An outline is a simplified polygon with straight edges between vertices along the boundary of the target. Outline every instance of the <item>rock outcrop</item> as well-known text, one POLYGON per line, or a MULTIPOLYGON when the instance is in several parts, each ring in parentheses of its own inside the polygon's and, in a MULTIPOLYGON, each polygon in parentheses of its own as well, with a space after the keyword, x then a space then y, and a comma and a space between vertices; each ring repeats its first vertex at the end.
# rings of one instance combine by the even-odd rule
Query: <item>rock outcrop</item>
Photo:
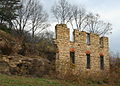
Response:
POLYGON ((17 75, 28 75, 42 77, 44 75, 49 74, 51 68, 50 63, 47 59, 41 58, 36 57, 38 58, 28 57, 27 57, 19 55, 13 56, 9 56, 1 55, 0 60, 0 73, 3 73, 17 75))

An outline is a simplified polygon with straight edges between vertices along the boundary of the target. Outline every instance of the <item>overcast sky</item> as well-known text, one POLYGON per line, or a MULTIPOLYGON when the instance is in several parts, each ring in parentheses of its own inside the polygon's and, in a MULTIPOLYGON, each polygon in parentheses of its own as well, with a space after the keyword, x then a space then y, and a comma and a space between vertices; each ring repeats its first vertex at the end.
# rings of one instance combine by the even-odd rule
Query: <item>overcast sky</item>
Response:
MULTIPOLYGON (((98 13, 104 21, 112 23, 113 31, 112 29, 112 34, 109 36, 110 40, 110 50, 113 51, 119 51, 120 53, 120 23, 119 25, 120 21, 120 0, 68 0, 70 3, 78 5, 81 4, 86 8, 88 12, 98 13)), ((42 4, 43 2, 44 7, 49 14, 51 10, 51 6, 53 6, 56 1, 57 3, 57 0, 41 0, 42 4)), ((56 22, 52 20, 51 22, 56 22)), ((50 19, 52 19, 51 17, 53 16, 51 16, 50 19)))

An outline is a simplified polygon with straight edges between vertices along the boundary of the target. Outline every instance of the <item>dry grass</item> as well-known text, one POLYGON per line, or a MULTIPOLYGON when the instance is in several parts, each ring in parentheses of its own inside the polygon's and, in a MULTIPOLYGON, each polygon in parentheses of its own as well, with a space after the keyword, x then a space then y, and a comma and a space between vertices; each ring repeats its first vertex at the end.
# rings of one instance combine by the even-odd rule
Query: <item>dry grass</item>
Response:
POLYGON ((100 77, 95 77, 94 75, 94 78, 90 77, 85 77, 80 75, 82 74, 76 75, 75 75, 70 72, 66 73, 66 75, 59 75, 60 77, 58 78, 64 79, 62 80, 67 80, 71 82, 74 82, 80 84, 77 86, 120 86, 120 58, 114 58, 114 63, 112 59, 111 61, 110 68, 110 73, 108 74, 104 74, 100 77), (62 76, 63 76, 65 77, 61 77, 62 76))

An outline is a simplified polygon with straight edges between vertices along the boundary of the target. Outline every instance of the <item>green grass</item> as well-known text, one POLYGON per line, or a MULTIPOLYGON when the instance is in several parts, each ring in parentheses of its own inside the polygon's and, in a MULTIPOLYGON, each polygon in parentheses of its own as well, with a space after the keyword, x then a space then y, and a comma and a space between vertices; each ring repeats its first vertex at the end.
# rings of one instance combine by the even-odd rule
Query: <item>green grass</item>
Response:
POLYGON ((10 76, 2 74, 0 74, 0 86, 120 86, 120 83, 115 84, 113 85, 107 84, 103 82, 99 81, 100 82, 88 80, 82 80, 81 83, 74 83, 69 81, 61 80, 53 79, 39 78, 32 78, 28 77, 16 76, 10 76))
POLYGON ((17 76, 11 76, 0 74, 0 86, 77 86, 70 83, 66 82, 68 81, 58 80, 49 79, 39 78, 32 78, 17 76))

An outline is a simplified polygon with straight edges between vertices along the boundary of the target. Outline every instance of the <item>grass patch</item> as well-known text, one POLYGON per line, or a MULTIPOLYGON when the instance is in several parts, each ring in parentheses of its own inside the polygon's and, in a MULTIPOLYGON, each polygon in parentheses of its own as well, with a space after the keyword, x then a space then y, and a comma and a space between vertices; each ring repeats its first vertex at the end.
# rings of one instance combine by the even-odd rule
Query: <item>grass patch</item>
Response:
POLYGON ((0 74, 0 86, 120 86, 120 83, 112 84, 107 84, 102 81, 100 81, 94 80, 96 81, 89 79, 84 79, 79 82, 81 83, 77 83, 63 80, 54 79, 46 78, 48 79, 44 78, 35 78, 29 77, 15 76, 10 76, 2 74, 0 74))
POLYGON ((74 85, 66 81, 60 80, 47 79, 41 78, 31 78, 19 76, 11 76, 0 74, 0 86, 77 86, 75 85, 74 85))

